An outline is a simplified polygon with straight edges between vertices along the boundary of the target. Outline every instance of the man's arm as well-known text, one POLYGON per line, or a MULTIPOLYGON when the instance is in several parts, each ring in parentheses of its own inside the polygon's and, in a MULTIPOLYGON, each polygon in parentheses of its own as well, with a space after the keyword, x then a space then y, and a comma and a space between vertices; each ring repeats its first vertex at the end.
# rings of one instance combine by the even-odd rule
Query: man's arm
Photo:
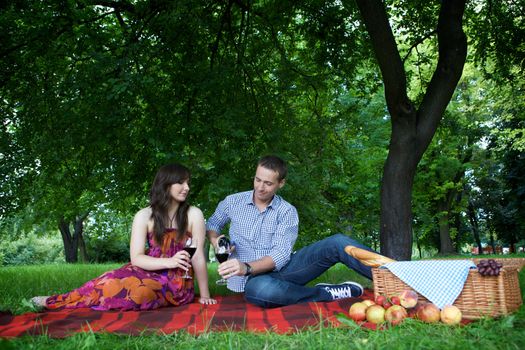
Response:
POLYGON ((227 203, 228 197, 220 202, 217 207, 214 213, 208 220, 206 224, 206 233, 209 240, 212 245, 216 250, 217 244, 218 239, 221 235, 220 233, 222 229, 230 220, 228 212, 229 207, 227 203))
MULTIPOLYGON (((274 234, 272 244, 272 249, 268 255, 256 260, 248 262, 252 269, 251 274, 255 275, 275 270, 280 270, 289 261, 298 233, 298 225, 299 221, 296 209, 291 205, 281 218, 274 234)), ((219 266, 219 273, 222 277, 227 278, 237 275, 242 276, 246 275, 247 269, 246 263, 240 261, 236 259, 232 259, 225 262, 219 266)))
POLYGON ((273 260, 270 256, 265 256, 260 259, 253 261, 245 263, 240 261, 236 259, 232 259, 228 260, 220 265, 218 271, 220 275, 224 278, 229 278, 233 276, 245 276, 248 268, 246 264, 249 264, 251 268, 251 275, 255 275, 260 274, 271 271, 275 270, 275 264, 273 260))
POLYGON ((209 240, 214 249, 217 249, 217 244, 219 237, 220 236, 218 232, 214 230, 207 230, 206 232, 208 240, 209 240))
POLYGON ((293 251, 293 247, 298 235, 299 217, 296 208, 290 205, 290 207, 283 214, 279 221, 272 239, 272 248, 269 254, 275 265, 275 269, 279 270, 287 264, 293 251))

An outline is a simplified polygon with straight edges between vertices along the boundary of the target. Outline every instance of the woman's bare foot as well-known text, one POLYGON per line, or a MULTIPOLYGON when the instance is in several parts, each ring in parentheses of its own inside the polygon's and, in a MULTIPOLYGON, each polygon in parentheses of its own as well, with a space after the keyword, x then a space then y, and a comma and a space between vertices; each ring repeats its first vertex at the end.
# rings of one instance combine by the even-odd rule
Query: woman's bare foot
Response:
POLYGON ((50 297, 46 296, 37 296, 30 299, 30 301, 36 306, 41 307, 45 307, 46 305, 46 300, 50 297))

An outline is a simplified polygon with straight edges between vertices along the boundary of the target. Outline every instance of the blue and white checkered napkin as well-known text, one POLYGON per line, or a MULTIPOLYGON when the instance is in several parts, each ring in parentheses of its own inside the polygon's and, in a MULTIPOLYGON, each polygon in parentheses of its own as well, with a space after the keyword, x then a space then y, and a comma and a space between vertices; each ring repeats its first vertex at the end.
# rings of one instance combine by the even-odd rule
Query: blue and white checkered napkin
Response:
POLYGON ((440 309, 447 305, 452 305, 461 292, 469 273, 469 269, 476 266, 471 260, 429 260, 427 261, 408 261, 394 262, 383 265, 382 268, 387 268, 402 281, 440 308, 440 309))

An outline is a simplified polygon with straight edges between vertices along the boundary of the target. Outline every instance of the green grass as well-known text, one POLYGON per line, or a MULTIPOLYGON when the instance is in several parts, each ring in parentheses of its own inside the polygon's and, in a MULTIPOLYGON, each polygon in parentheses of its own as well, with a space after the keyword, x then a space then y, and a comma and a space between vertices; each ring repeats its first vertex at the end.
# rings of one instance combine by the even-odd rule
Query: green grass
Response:
MULTIPOLYGON (((280 335, 272 333, 228 332, 208 332, 195 337, 183 331, 167 335, 154 335, 128 336, 124 335, 84 333, 63 339, 55 339, 44 336, 26 337, 0 341, 0 349, 152 349, 296 349, 478 349, 525 349, 525 310, 523 306, 513 315, 496 319, 485 319, 460 327, 450 327, 442 324, 429 325, 410 319, 398 326, 382 331, 372 331, 353 326, 337 328, 318 327, 288 335, 280 335)), ((0 310, 22 313, 33 310, 27 300, 35 295, 45 295, 64 292, 79 286, 87 280, 97 276, 106 271, 120 266, 122 264, 86 265, 68 265, 64 264, 16 267, 5 267, 0 270, 0 310)), ((311 284, 321 281, 334 283, 348 280, 356 280, 371 288, 371 283, 361 278, 341 265, 337 265, 311 284)), ((213 295, 228 293, 225 287, 215 286, 216 272, 216 265, 210 263, 210 285, 213 295)), ((523 296, 525 277, 525 268, 519 273, 523 296)))

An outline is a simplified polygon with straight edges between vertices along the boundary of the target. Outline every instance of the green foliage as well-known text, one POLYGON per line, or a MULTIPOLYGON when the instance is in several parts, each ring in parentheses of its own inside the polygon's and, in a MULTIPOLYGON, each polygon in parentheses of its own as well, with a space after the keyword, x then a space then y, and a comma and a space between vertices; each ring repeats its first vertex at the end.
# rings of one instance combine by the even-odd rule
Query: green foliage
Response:
POLYGON ((104 237, 98 237, 96 236, 91 238, 86 241, 86 245, 90 262, 102 263, 113 262, 125 262, 129 261, 129 242, 117 235, 107 235, 104 237))
POLYGON ((92 262, 100 263, 105 262, 129 262, 129 244, 131 232, 132 215, 114 210, 109 209, 107 206, 101 206, 90 216, 84 228, 84 237, 89 259, 92 262))
POLYGON ((60 239, 48 237, 37 238, 34 234, 30 234, 15 240, 2 240, 0 244, 0 266, 13 265, 25 265, 55 263, 64 262, 64 258, 62 241, 60 239))
MULTIPOLYGON (((45 233, 55 229, 61 216, 67 221, 86 215, 86 237, 90 256, 96 261, 124 259, 132 214, 147 203, 147 193, 157 167, 167 162, 180 161, 193 171, 191 199, 208 217, 225 194, 250 189, 256 160, 265 153, 278 153, 290 163, 290 176, 282 194, 298 208, 302 223, 298 247, 336 232, 350 233, 378 249, 380 185, 391 129, 383 95, 381 75, 375 64, 369 38, 354 2, 307 1, 203 2, 183 1, 170 2, 106 2, 98 5, 83 1, 10 2, 0 5, 0 107, 2 122, 0 129, 0 225, 16 216, 20 228, 5 235, 29 232, 36 223, 45 233)), ((414 194, 416 229, 428 236, 427 246, 436 245, 430 236, 436 232, 436 202, 452 191, 462 191, 463 180, 454 180, 454 174, 461 171, 483 174, 461 159, 467 149, 484 156, 475 144, 492 132, 498 147, 522 150, 523 83, 493 86, 488 82, 480 82, 481 74, 477 71, 464 80, 421 167, 414 194)), ((483 67, 503 84, 506 76, 521 77, 522 45, 515 41, 520 37, 522 16, 516 16, 519 6, 482 2, 469 3, 465 26, 473 47, 471 61, 484 63, 483 67)), ((407 74, 410 99, 421 101, 434 68, 437 46, 434 29, 440 2, 385 1, 407 74)), ((455 215, 465 208, 461 200, 450 209, 455 215)), ((506 170, 510 174, 515 163, 509 160, 506 170)), ((519 197, 511 200, 514 209, 519 197)), ((502 152, 488 157, 504 157, 502 152)), ((516 183, 509 188, 520 189, 516 183)))
POLYGON ((523 10, 525 4, 522 0, 508 2, 502 1, 470 2, 467 7, 466 26, 477 59, 486 72, 498 80, 514 79, 523 77, 524 69, 523 63, 525 56, 525 49, 522 39, 525 33, 523 10), (481 27, 485 30, 477 30, 481 27))

